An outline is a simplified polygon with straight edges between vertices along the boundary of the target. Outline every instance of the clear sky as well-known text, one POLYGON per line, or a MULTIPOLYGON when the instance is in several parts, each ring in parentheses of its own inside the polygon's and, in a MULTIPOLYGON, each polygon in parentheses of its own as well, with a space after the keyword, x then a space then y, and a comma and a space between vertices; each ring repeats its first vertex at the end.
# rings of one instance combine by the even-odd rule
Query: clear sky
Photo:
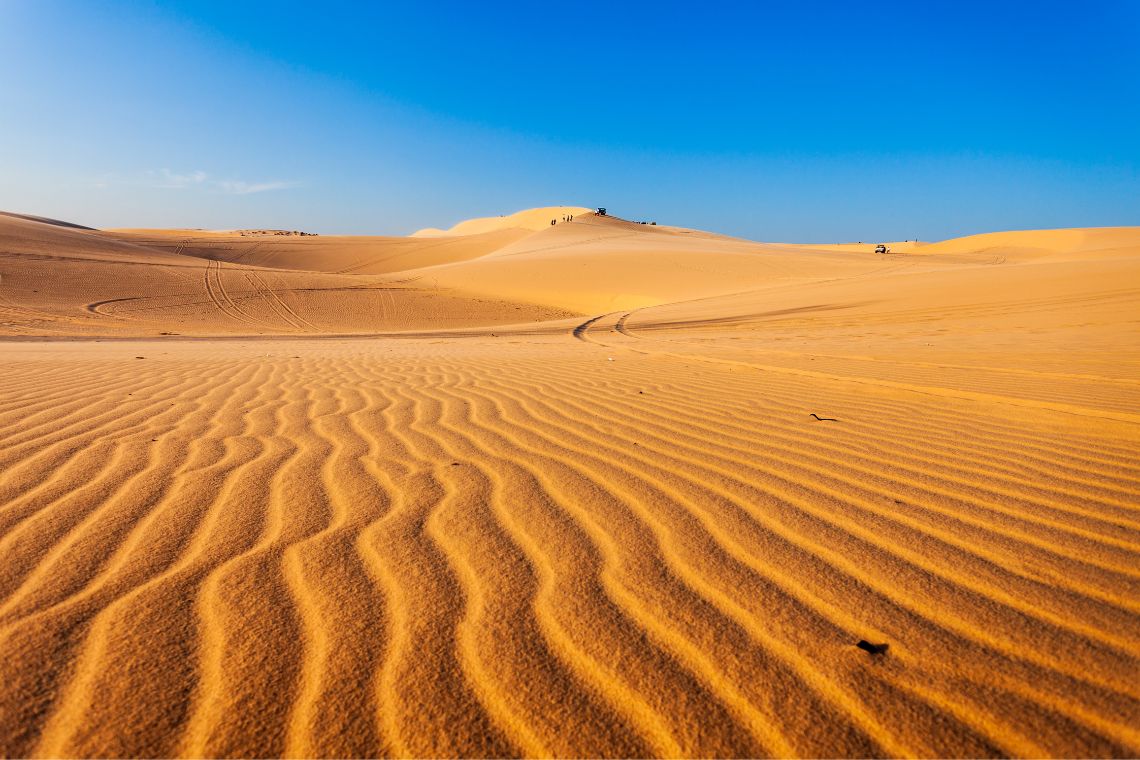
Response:
POLYGON ((762 240, 813 241, 936 239, 992 230, 1079 226, 1140 225, 1140 1, 1000 2, 624 2, 553 4, 500 2, 161 2, 0 0, 0 208, 100 226, 278 227, 327 233, 396 234, 545 204, 605 205, 620 216, 707 229, 762 240))

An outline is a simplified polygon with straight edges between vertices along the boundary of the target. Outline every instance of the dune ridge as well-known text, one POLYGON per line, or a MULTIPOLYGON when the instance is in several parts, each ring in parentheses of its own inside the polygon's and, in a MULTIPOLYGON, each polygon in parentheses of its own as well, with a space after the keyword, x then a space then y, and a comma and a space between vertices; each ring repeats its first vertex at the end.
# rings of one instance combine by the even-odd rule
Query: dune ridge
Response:
POLYGON ((666 756, 1133 756, 1140 752, 1140 380, 1135 327, 1140 228, 1015 232, 918 245, 887 257, 856 247, 767 244, 589 215, 539 230, 486 230, 440 238, 251 237, 73 229, 22 219, 0 219, 0 615, 0 756, 118 756, 666 756))

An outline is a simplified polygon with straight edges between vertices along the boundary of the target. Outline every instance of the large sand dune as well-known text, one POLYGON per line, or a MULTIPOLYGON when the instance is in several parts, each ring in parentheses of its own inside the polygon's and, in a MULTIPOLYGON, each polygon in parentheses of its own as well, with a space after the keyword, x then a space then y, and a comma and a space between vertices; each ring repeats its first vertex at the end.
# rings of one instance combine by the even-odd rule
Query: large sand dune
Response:
POLYGON ((0 217, 0 756, 1136 756, 1140 741, 1140 228, 1011 232, 903 247, 905 254, 877 255, 870 246, 760 244, 692 230, 642 225, 580 212, 570 224, 468 228, 413 238, 266 237, 224 233, 83 230, 26 218, 0 217))

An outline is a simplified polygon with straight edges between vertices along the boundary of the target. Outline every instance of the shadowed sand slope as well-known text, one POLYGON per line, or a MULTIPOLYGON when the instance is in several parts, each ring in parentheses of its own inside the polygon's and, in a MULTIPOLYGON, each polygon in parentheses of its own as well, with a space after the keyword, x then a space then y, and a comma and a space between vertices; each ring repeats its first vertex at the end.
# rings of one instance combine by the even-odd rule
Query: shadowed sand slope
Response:
POLYGON ((281 269, 343 274, 386 274, 414 268, 457 262, 485 255, 532 234, 530 230, 511 228, 469 235, 435 238, 349 236, 264 236, 188 231, 111 231, 105 234, 116 239, 141 244, 150 248, 234 264, 281 269))
POLYGON ((516 302, 442 285, 416 274, 402 275, 396 270, 480 255, 519 237, 515 233, 472 237, 467 246, 407 239, 262 238, 219 235, 198 238, 76 230, 23 219, 0 217, 0 335, 127 335, 326 334, 427 329, 534 322, 566 317, 576 312, 526 301, 516 302))
POLYGON ((53 225, 69 228, 84 230, 92 230, 95 229, 69 222, 43 217, 31 215, 0 211, 0 216, 2 216, 53 225))
POLYGON ((386 271, 388 243, 324 244, 308 254, 381 267, 372 273, 296 269, 305 254, 287 238, 253 265, 237 257, 238 235, 186 251, 152 233, 102 233, 0 219, 0 352, 0 756, 602 756, 1135 756, 1140 753, 1140 311, 1140 232, 1134 229, 1009 233, 913 247, 901 256, 852 247, 770 245, 583 214, 572 222, 491 242, 476 233, 471 248, 386 271), (182 332, 192 323, 204 337, 126 338, 140 330, 182 332), (394 293, 390 313, 359 305, 383 288, 394 293))

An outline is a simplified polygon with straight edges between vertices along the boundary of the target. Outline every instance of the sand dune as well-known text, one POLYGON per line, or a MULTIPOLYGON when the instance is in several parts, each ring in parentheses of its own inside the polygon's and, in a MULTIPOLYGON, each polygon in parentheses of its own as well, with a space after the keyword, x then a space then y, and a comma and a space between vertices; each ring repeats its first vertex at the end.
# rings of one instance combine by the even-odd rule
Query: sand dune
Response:
POLYGON ((912 246, 904 254, 874 255, 873 247, 766 244, 585 214, 555 227, 484 229, 437 238, 273 238, 70 229, 18 218, 0 224, 0 558, 0 756, 1136 756, 1140 747, 1140 340, 1140 228, 1011 232, 912 246))

